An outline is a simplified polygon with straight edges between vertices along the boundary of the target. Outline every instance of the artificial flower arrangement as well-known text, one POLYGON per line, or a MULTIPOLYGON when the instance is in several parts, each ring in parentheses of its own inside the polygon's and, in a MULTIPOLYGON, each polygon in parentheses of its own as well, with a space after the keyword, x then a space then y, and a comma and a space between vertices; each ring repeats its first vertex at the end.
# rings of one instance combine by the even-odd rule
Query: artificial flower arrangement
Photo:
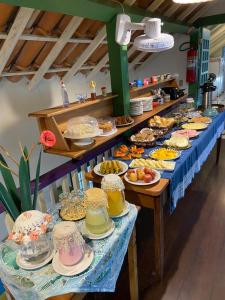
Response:
POLYGON ((36 173, 34 183, 34 190, 32 194, 31 186, 30 169, 29 160, 35 147, 39 144, 41 144, 49 148, 53 146, 56 142, 55 135, 50 131, 46 130, 41 133, 39 140, 39 143, 32 145, 29 151, 28 151, 27 147, 23 147, 20 142, 19 145, 21 156, 19 161, 6 149, 0 145, 0 149, 4 154, 4 156, 11 160, 15 164, 19 171, 15 171, 10 168, 2 154, 0 152, 0 169, 5 185, 0 182, 0 200, 11 217, 15 221, 19 215, 23 212, 31 210, 35 210, 36 206, 39 189, 39 182, 41 162, 42 147, 40 150, 37 163, 36 169, 36 173), (17 188, 14 180, 13 175, 19 177, 19 188, 17 188))

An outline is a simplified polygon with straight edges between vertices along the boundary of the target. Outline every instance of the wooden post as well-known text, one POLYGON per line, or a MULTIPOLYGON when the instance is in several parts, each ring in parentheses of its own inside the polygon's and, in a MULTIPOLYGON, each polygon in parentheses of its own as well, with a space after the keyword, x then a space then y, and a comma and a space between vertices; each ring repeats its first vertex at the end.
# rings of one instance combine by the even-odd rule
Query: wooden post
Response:
POLYGON ((130 295, 130 299, 133 300, 137 300, 139 299, 138 282, 137 262, 137 256, 136 237, 136 228, 135 225, 130 239, 128 250, 128 259, 129 271, 129 275, 130 295))
POLYGON ((127 46, 120 46, 116 43, 115 38, 116 21, 116 17, 114 17, 111 22, 107 23, 107 34, 108 46, 109 58, 110 68, 111 80, 112 92, 120 95, 115 99, 113 101, 113 110, 115 115, 122 115, 129 114, 130 99, 129 88, 128 64, 127 53, 127 46))

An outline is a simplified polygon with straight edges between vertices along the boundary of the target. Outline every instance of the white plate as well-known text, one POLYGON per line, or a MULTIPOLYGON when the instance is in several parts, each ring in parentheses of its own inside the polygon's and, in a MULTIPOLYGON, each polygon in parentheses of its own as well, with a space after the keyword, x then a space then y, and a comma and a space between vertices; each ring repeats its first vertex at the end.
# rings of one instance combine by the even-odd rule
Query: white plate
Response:
POLYGON ((98 240, 103 239, 111 235, 113 232, 115 228, 115 224, 111 219, 111 225, 110 229, 106 232, 102 234, 94 234, 87 230, 89 229, 86 228, 85 221, 82 223, 81 227, 81 231, 82 235, 83 235, 92 240, 98 240))
MULTIPOLYGON (((185 135, 181 135, 183 134, 179 135, 179 131, 181 130, 178 130, 173 132, 172 131, 171 136, 176 136, 176 132, 179 136, 183 136, 185 137, 185 135)), ((195 136, 189 137, 187 138, 192 139, 197 138, 200 134, 200 132, 197 132, 195 136)), ((184 128, 183 130, 185 130, 184 128)))
MULTIPOLYGON (((128 169, 128 165, 125 163, 121 161, 119 161, 121 165, 123 170, 115 175, 121 175, 125 173, 128 169)), ((95 174, 99 175, 100 176, 104 176, 108 174, 104 174, 100 173, 100 167, 101 163, 100 163, 94 167, 94 170, 95 174)))
MULTIPOLYGON (((127 172, 124 176, 125 181, 126 181, 131 184, 140 186, 144 186, 151 185, 156 183, 160 180, 161 176, 160 172, 154 169, 152 169, 156 174, 155 179, 150 182, 151 183, 146 183, 140 180, 139 180, 135 182, 129 180, 127 176, 127 172)), ((140 169, 141 169, 141 168, 137 168, 133 170, 140 169)))
POLYGON ((181 155, 181 151, 176 149, 170 148, 165 148, 169 150, 170 149, 175 150, 177 152, 177 156, 175 158, 171 159, 161 159, 152 157, 152 154, 157 150, 161 148, 158 148, 154 150, 149 153, 149 157, 156 160, 157 160, 172 161, 178 159, 181 155))
POLYGON ((55 255, 54 255, 52 264, 53 268, 55 271, 57 273, 64 276, 72 276, 77 275, 83 272, 87 269, 88 269, 91 264, 93 261, 94 257, 94 253, 92 249, 87 245, 86 245, 83 259, 77 264, 73 266, 66 266, 61 263, 59 259, 59 255, 57 251, 55 255))
POLYGON ((20 252, 19 251, 16 257, 16 262, 18 266, 25 270, 33 270, 38 269, 44 266, 51 261, 54 255, 55 255, 55 251, 53 250, 49 256, 42 262, 38 264, 36 264, 29 262, 25 261, 21 256, 20 252))
POLYGON ((113 130, 109 132, 104 134, 103 132, 101 135, 98 136, 110 136, 117 132, 117 128, 113 129, 113 130))
POLYGON ((120 214, 116 216, 112 216, 110 217, 114 219, 122 217, 128 214, 130 209, 130 206, 128 202, 126 200, 125 203, 125 207, 121 214, 120 214))
POLYGON ((91 145, 94 143, 94 139, 92 138, 86 138, 82 139, 78 139, 73 142, 73 144, 79 147, 81 147, 91 145))

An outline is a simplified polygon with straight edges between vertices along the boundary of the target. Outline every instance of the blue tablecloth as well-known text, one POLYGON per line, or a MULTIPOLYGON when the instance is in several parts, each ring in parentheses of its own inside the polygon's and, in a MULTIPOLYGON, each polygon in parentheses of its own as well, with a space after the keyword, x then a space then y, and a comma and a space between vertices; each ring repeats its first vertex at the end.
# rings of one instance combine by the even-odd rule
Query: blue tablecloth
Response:
MULTIPOLYGON (((201 167, 208 157, 210 153, 215 145, 217 140, 221 135, 225 128, 225 111, 217 115, 213 120, 206 130, 200 131, 199 137, 191 140, 192 142, 192 148, 185 150, 183 150, 180 157, 176 161, 176 166, 174 172, 161 172, 162 178, 166 178, 170 180, 169 191, 169 204, 170 212, 173 212, 176 207, 178 200, 184 197, 185 191, 192 181, 196 173, 200 171, 201 167)), ((144 157, 148 157, 150 152, 158 147, 152 147, 154 148, 145 149, 144 157)), ((170 138, 171 132, 159 141, 162 143, 164 139, 170 138)), ((130 164, 131 160, 125 162, 130 164)), ((177 130, 177 128, 173 130, 177 130)))
POLYGON ((130 210, 128 215, 118 219, 114 219, 116 227, 112 235, 107 238, 88 242, 94 251, 95 258, 91 265, 86 271, 79 275, 70 277, 67 277, 56 274, 52 267, 51 263, 38 270, 30 271, 26 271, 19 268, 15 262, 16 252, 11 248, 10 248, 8 243, 4 244, 0 252, 0 276, 7 284, 15 299, 31 300, 42 300, 52 296, 69 293, 70 292, 112 292, 115 290, 116 282, 119 275, 124 258, 127 251, 129 241, 137 216, 137 210, 135 206, 130 204, 130 210))
MULTIPOLYGON (((174 172, 162 172, 161 176, 170 180, 169 190, 170 192, 169 198, 170 200, 170 211, 172 212, 176 207, 178 200, 184 197, 185 191, 192 181, 196 173, 200 171, 201 167, 208 157, 215 145, 217 140, 221 135, 224 130, 225 126, 225 111, 216 116, 206 130, 200 132, 199 137, 191 140, 192 142, 192 148, 185 150, 183 150, 180 157, 176 161, 176 166, 174 172)), ((154 148, 149 149, 145 150, 145 154, 149 154, 154 148)), ((165 137, 165 138, 169 138, 170 134, 165 137)))

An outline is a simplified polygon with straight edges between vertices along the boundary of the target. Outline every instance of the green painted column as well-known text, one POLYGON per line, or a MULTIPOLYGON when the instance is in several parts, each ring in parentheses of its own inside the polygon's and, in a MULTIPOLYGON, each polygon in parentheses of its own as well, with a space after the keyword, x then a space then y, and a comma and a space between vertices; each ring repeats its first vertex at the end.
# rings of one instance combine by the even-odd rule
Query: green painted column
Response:
POLYGON ((111 22, 107 23, 107 31, 108 49, 110 69, 111 78, 111 82, 112 92, 120 95, 115 99, 113 101, 113 111, 115 116, 121 115, 125 115, 129 114, 129 105, 130 101, 129 82, 128 65, 127 50, 127 46, 119 46, 115 41, 116 17, 114 17, 111 22))

